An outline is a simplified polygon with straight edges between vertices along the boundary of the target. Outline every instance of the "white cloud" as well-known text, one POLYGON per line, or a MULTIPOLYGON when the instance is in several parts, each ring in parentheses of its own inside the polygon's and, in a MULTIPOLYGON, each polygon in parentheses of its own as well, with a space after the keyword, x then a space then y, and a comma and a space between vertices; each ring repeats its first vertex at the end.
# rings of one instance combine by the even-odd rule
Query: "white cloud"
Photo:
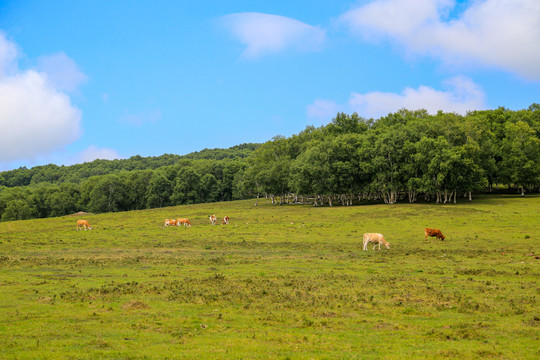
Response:
POLYGON ((99 148, 92 145, 86 149, 76 156, 76 160, 75 163, 91 162, 97 159, 111 160, 118 159, 123 159, 115 150, 108 148, 99 148))
POLYGON ((1 30, 0 33, 0 79, 11 74, 15 72, 17 68, 17 63, 18 51, 16 45, 8 40, 5 35, 1 30))
POLYGON ((395 112, 403 108, 413 110, 424 109, 433 114, 440 110, 465 114, 469 111, 481 109, 485 107, 484 100, 485 96, 483 90, 477 85, 469 79, 462 77, 455 77, 444 82, 451 88, 447 91, 437 90, 427 86, 421 86, 417 89, 407 88, 400 94, 385 92, 371 92, 363 94, 353 93, 349 101, 349 105, 352 111, 356 112, 365 117, 376 117, 384 116, 391 112, 395 112))
POLYGON ((425 109, 432 114, 436 114, 439 110, 464 114, 472 110, 485 109, 485 95, 482 89, 471 80, 465 77, 454 77, 443 82, 447 90, 438 90, 428 86, 420 85, 418 89, 406 88, 400 93, 382 92, 375 91, 362 94, 353 92, 346 105, 341 106, 333 101, 319 100, 308 106, 308 115, 316 115, 325 116, 328 121, 336 115, 337 111, 332 113, 317 110, 326 108, 322 105, 328 104, 328 108, 339 111, 340 107, 349 113, 356 112, 361 116, 367 118, 378 118, 405 108, 411 110, 425 109))
POLYGON ((20 71, 17 66, 17 59, 19 55, 16 44, 8 40, 4 34, 0 32, 0 163, 7 163, 24 160, 34 160, 61 148, 77 139, 80 135, 81 111, 71 104, 70 98, 64 93, 53 87, 46 74, 33 70, 20 71))
POLYGON ((325 38, 325 31, 318 27, 309 25, 294 19, 281 16, 259 13, 237 13, 221 17, 222 23, 230 32, 235 37, 246 47, 242 55, 247 58, 256 58, 265 55, 279 52, 291 48, 303 51, 309 51, 318 50, 321 46, 325 38))
POLYGON ((494 0, 472 1, 459 17, 453 18, 448 16, 457 3, 453 0, 376 0, 352 10, 342 15, 340 21, 366 39, 375 40, 385 36, 402 44, 411 52, 426 54, 437 57, 448 63, 463 63, 467 62, 478 63, 506 70, 532 80, 540 80, 540 14, 540 0, 494 0))
POLYGON ((60 52, 49 56, 43 56, 38 59, 38 65, 37 69, 41 72, 46 74, 48 80, 55 89, 58 90, 71 92, 76 90, 79 86, 87 81, 87 76, 81 72, 76 63, 64 53, 60 52))

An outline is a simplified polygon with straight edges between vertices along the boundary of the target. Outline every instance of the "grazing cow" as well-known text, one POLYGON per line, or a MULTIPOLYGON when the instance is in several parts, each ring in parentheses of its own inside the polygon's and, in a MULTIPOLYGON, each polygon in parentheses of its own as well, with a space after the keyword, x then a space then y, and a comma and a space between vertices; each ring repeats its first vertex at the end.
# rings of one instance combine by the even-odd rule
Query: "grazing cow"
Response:
POLYGON ((87 230, 87 228, 91 230, 92 230, 92 228, 87 220, 77 220, 77 230, 84 228, 84 230, 87 230))
POLYGON ((226 216, 223 218, 223 223, 221 224, 229 224, 229 218, 230 217, 226 216))
POLYGON ((189 219, 185 218, 179 218, 178 220, 177 218, 177 223, 179 227, 181 223, 182 224, 185 226, 190 227, 191 227, 191 221, 190 223, 189 219))
POLYGON ((212 225, 215 225, 217 220, 217 219, 216 215, 210 215, 209 218, 212 225))
POLYGON ((444 240, 445 238, 445 237, 439 229, 435 229, 425 228, 425 239, 426 241, 428 236, 432 237, 436 237, 437 239, 444 240))
POLYGON ((176 219, 166 219, 165 222, 164 227, 171 226, 179 226, 180 224, 179 225, 176 219))
POLYGON ((363 235, 363 250, 368 251, 367 247, 369 242, 374 243, 373 251, 374 250, 378 243, 379 249, 380 250, 381 248, 381 244, 382 244, 388 249, 390 249, 389 245, 391 244, 389 243, 385 240, 383 235, 379 233, 366 233, 364 234, 363 235))

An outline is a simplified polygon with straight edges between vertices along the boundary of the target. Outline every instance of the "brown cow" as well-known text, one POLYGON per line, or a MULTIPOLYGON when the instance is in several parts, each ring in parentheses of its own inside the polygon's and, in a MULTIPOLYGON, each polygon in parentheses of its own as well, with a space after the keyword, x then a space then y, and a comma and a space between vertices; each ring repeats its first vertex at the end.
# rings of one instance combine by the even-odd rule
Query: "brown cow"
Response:
POLYGON ((444 241, 445 237, 439 229, 435 229, 425 228, 425 239, 426 241, 428 236, 432 237, 436 237, 436 238, 444 241))
POLYGON ((211 215, 210 214, 209 219, 212 225, 215 225, 217 220, 217 219, 216 215, 211 215))
POLYGON ((179 226, 179 225, 176 219, 166 219, 164 225, 164 227, 171 226, 179 226))
POLYGON ((229 218, 230 217, 226 216, 223 218, 223 223, 221 224, 229 224, 229 218))
POLYGON ((181 223, 182 224, 185 226, 190 227, 191 227, 191 221, 190 223, 189 219, 185 218, 179 218, 178 220, 177 218, 177 223, 179 227, 181 223))
POLYGON ((77 230, 81 229, 79 228, 84 228, 84 230, 87 230, 87 228, 91 230, 92 230, 92 228, 87 220, 77 220, 77 230))
POLYGON ((380 250, 381 248, 381 244, 382 244, 388 249, 390 249, 389 245, 391 244, 389 243, 385 240, 383 235, 379 233, 364 233, 363 236, 363 250, 368 251, 367 247, 370 242, 374 243, 373 250, 374 250, 378 243, 379 249, 380 250))

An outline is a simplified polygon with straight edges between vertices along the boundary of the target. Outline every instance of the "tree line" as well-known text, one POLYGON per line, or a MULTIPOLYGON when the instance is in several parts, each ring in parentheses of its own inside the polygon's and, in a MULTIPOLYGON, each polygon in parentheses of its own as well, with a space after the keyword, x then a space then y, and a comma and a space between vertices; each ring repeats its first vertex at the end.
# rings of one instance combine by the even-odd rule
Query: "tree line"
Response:
POLYGON ((277 136, 264 144, 243 144, 227 149, 208 149, 182 156, 166 154, 156 158, 135 156, 124 160, 102 160, 69 166, 45 165, 30 169, 22 168, 0 173, 0 220, 10 220, 59 216, 81 211, 98 213, 141 209, 206 202, 225 201, 265 196, 273 202, 310 202, 315 205, 334 204, 350 205, 359 201, 373 199, 387 203, 424 201, 455 202, 458 196, 471 197, 471 193, 501 187, 514 188, 523 194, 540 189, 540 105, 532 104, 529 108, 515 111, 503 108, 470 112, 465 115, 440 112, 432 116, 424 110, 412 111, 404 109, 377 119, 366 119, 356 114, 339 113, 329 124, 319 127, 308 126, 304 131, 290 137, 277 136))
POLYGON ((98 213, 145 209, 175 205, 232 200, 243 198, 242 193, 236 188, 237 178, 247 166, 246 158, 262 144, 241 144, 228 149, 208 149, 182 156, 166 154, 158 157, 143 157, 137 156, 122 160, 101 160, 69 166, 48 165, 35 167, 31 169, 22 168, 0 173, 0 217, 1 221, 61 216, 81 211, 98 213))
POLYGON ((252 195, 264 194, 280 201, 310 201, 316 205, 325 202, 331 206, 337 201, 345 206, 359 200, 376 199, 392 204, 399 200, 412 201, 456 202, 458 196, 471 197, 472 192, 490 190, 501 186, 518 188, 521 193, 538 190, 540 182, 540 105, 532 104, 528 109, 516 111, 500 108, 495 110, 473 111, 463 116, 453 113, 438 112, 435 116, 424 110, 412 111, 404 109, 376 120, 363 118, 355 113, 351 115, 340 113, 327 125, 318 128, 308 127, 302 132, 289 138, 277 137, 266 143, 249 158, 244 180, 252 195))

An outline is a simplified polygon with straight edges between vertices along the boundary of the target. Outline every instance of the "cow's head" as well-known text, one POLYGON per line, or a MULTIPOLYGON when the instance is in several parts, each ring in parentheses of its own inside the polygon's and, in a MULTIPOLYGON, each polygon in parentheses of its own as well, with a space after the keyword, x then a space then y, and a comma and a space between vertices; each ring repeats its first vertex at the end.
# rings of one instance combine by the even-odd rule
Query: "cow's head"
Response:
POLYGON ((390 243, 389 244, 388 242, 384 244, 387 249, 390 249, 390 245, 389 247, 390 243))

